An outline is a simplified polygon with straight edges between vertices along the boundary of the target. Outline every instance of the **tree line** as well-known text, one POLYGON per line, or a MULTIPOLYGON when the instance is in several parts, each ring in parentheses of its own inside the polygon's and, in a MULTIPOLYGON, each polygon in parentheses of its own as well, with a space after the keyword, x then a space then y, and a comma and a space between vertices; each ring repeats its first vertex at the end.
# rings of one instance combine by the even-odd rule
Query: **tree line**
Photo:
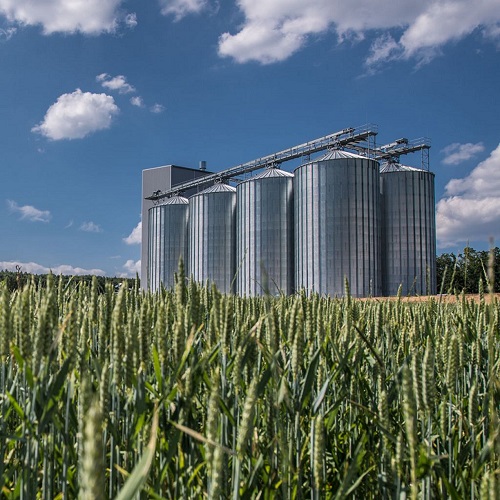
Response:
POLYGON ((494 292, 500 293, 500 247, 493 248, 489 251, 485 250, 479 251, 467 246, 463 251, 457 255, 453 253, 444 253, 438 256, 436 260, 437 290, 443 293, 459 293, 463 291, 466 293, 478 293, 481 285, 486 293, 489 291, 488 284, 492 277, 494 292))
MULTIPOLYGON (((10 291, 23 288, 26 284, 32 280, 40 287, 45 288, 48 274, 35 275, 25 272, 16 272, 4 270, 0 272, 0 283, 5 283, 10 291)), ((72 284, 85 283, 90 286, 94 277, 93 275, 60 275, 58 278, 64 288, 72 284)), ((126 278, 117 277, 95 276, 97 280, 98 289, 101 294, 105 291, 106 283, 110 283, 117 289, 126 278)))
MULTIPOLYGON (((488 251, 479 251, 467 246, 458 256, 453 253, 444 253, 436 257, 436 272, 437 290, 441 293, 459 293, 463 291, 467 293, 479 293, 481 281, 484 292, 488 292, 489 274, 489 267, 493 267, 491 273, 494 278, 494 291, 500 293, 500 248, 496 247, 488 251)), ((44 288, 47 275, 37 275, 33 277, 28 273, 22 272, 0 271, 0 283, 5 282, 10 291, 21 288, 30 280, 34 278, 36 283, 44 288)), ((60 276, 64 286, 70 283, 84 282, 90 285, 92 281, 92 274, 82 276, 60 276)), ((117 288, 125 278, 97 276, 99 290, 104 291, 106 283, 110 283, 117 288)))

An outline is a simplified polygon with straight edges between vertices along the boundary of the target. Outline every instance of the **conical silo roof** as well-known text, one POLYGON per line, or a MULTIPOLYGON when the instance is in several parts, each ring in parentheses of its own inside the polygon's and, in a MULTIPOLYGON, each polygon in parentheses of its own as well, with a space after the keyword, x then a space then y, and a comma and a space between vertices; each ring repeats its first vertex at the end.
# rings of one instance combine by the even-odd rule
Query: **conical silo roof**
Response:
POLYGON ((189 202, 190 201, 186 198, 181 196, 172 196, 160 204, 163 205, 175 205, 188 204, 189 202))
POLYGON ((362 156, 358 154, 349 152, 343 150, 336 149, 329 151, 319 158, 312 161, 322 161, 329 160, 346 159, 352 158, 363 159, 367 159, 367 157, 362 156))
POLYGON ((268 168, 256 175, 248 179, 246 179, 239 184, 240 185, 244 183, 262 179, 277 178, 288 178, 293 177, 293 174, 289 172, 276 168, 268 168))
POLYGON ((283 177, 294 177, 292 176, 294 175, 289 172, 276 168, 268 168, 252 178, 255 179, 266 178, 283 177))
POLYGON ((221 183, 217 183, 207 188, 199 193, 197 193, 192 196, 196 196, 204 194, 223 192, 236 192, 236 188, 233 187, 227 184, 221 183))
POLYGON ((398 163, 385 163, 381 166, 380 171, 380 173, 396 172, 407 171, 427 172, 428 171, 417 168, 400 164, 398 163))

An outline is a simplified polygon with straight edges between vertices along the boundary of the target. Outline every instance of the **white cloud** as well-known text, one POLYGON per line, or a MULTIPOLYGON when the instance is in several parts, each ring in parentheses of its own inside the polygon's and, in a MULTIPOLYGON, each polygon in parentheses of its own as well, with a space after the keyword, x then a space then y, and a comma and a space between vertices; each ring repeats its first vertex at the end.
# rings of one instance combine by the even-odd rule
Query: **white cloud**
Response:
POLYGON ((128 237, 122 239, 127 245, 141 244, 142 234, 142 222, 140 221, 134 228, 128 237))
POLYGON ((11 200, 6 200, 10 211, 16 213, 20 214, 20 219, 26 219, 33 222, 49 222, 51 218, 50 211, 46 210, 40 210, 30 205, 19 206, 16 202, 11 200))
POLYGON ((136 274, 140 275, 141 271, 141 260, 136 261, 132 260, 127 260, 123 267, 126 271, 122 273, 119 273, 119 277, 131 277, 135 278, 136 274))
POLYGON ((165 109, 166 108, 162 105, 157 103, 150 107, 150 111, 153 113, 158 114, 162 113, 165 109))
POLYGON ((124 21, 126 26, 130 28, 135 28, 137 25, 138 24, 137 17, 136 13, 131 13, 126 15, 124 21))
POLYGON ((487 241, 492 235, 496 240, 500 240, 500 144, 490 155, 487 159, 477 165, 468 176, 461 179, 451 179, 446 186, 446 195, 438 202, 436 217, 438 243, 440 247, 446 247, 469 241, 487 241))
POLYGON ((2 39, 6 41, 10 40, 15 33, 16 35, 17 29, 14 27, 10 27, 6 29, 0 29, 0 42, 2 39))
POLYGON ((32 262, 2 261, 4 262, 0 262, 0 270, 4 270, 16 272, 17 265, 21 268, 21 272, 24 272, 32 274, 47 274, 52 271, 53 274, 57 275, 61 274, 66 275, 105 275, 104 271, 100 269, 86 269, 63 264, 53 267, 48 267, 32 262))
POLYGON ((489 26, 488 26, 483 30, 483 34, 485 38, 490 40, 494 42, 496 42, 498 48, 500 49, 500 22, 497 23, 489 26))
POLYGON ((162 14, 167 15, 173 15, 176 21, 177 21, 189 14, 198 13, 202 11, 208 4, 207 0, 160 0, 161 10, 162 14))
POLYGON ((71 139, 83 138, 96 131, 109 128, 114 115, 118 114, 119 110, 112 97, 105 94, 95 94, 77 89, 73 93, 61 95, 54 104, 49 107, 42 122, 32 128, 32 132, 38 133, 52 140, 71 139))
POLYGON ((255 61, 265 64, 284 60, 301 48, 314 36, 335 30, 340 43, 345 40, 361 40, 371 31, 378 33, 366 61, 366 65, 377 64, 387 60, 416 58, 419 63, 427 62, 439 52, 439 48, 450 42, 458 40, 468 35, 478 28, 482 29, 485 36, 496 40, 500 39, 500 2, 496 0, 409 0, 398 2, 391 0, 355 0, 348 2, 341 0, 273 0, 238 0, 237 3, 244 16, 244 21, 236 33, 223 33, 219 39, 219 55, 232 58, 239 63, 255 61), (396 32, 401 34, 398 40, 393 37, 396 32))
POLYGON ((489 196, 500 196, 500 144, 490 155, 488 158, 477 165, 468 176, 462 179, 453 179, 449 181, 446 187, 447 194, 460 196, 465 195, 472 195, 477 198, 483 198, 489 196))
POLYGON ((143 98, 139 96, 133 96, 135 97, 131 97, 130 101, 132 105, 143 108, 144 106, 143 98))
POLYGON ((387 62, 387 61, 401 58, 402 54, 402 50, 400 46, 396 41, 389 33, 385 33, 373 42, 370 48, 370 55, 367 57, 365 62, 368 67, 372 68, 377 66, 381 63, 387 62))
POLYGON ((106 73, 102 73, 96 77, 96 81, 100 82, 103 87, 113 91, 117 91, 121 94, 135 92, 135 88, 127 82, 125 75, 118 75, 114 77, 106 73))
POLYGON ((9 22, 21 25, 41 25, 44 33, 49 34, 56 32, 95 34, 114 31, 125 14, 121 13, 119 7, 123 0, 27 0, 0 0, 0 14, 6 17, 9 22))
POLYGON ((500 20, 500 3, 496 0, 447 0, 441 1, 433 0, 422 10, 416 18, 411 21, 409 26, 401 38, 400 42, 404 48, 407 56, 412 56, 420 51, 428 49, 433 50, 449 42, 458 40, 470 34, 479 27, 488 28, 500 20))
POLYGON ((456 165, 463 162, 468 160, 478 153, 484 151, 484 146, 482 142, 474 144, 472 143, 461 144, 459 143, 454 143, 447 146, 441 151, 445 156, 445 157, 442 161, 443 164, 450 165, 456 165))
POLYGON ((82 231, 87 232, 99 233, 103 231, 101 227, 97 224, 91 221, 87 222, 82 223, 79 229, 82 231))
POLYGON ((254 60, 258 61, 264 64, 268 64, 284 60, 290 56, 300 48, 305 43, 305 36, 299 34, 286 32, 282 27, 274 26, 269 22, 261 22, 257 23, 250 23, 243 28, 238 34, 234 35, 227 33, 222 34, 219 40, 219 54, 222 56, 229 56, 234 58, 237 62, 242 63, 254 60))

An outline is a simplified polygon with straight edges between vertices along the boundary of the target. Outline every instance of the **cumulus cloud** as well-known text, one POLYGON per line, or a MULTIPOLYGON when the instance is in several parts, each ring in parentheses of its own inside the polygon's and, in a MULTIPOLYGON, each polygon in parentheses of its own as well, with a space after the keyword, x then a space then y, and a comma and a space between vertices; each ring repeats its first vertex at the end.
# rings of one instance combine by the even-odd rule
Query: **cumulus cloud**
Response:
POLYGON ((141 269, 141 260, 136 261, 132 260, 127 260, 123 267, 125 270, 125 272, 119 274, 119 277, 135 277, 137 273, 138 274, 140 275, 141 269))
POLYGON ((447 146, 441 151, 445 156, 441 163, 448 165, 456 165, 470 159, 478 153, 484 151, 484 146, 482 142, 474 144, 472 143, 461 144, 459 143, 454 143, 447 146))
POLYGON ((126 19, 126 14, 122 13, 119 7, 123 0, 35 0, 0 0, 0 14, 6 17, 9 22, 21 25, 40 25, 46 35, 57 32, 73 33, 78 32, 95 35, 104 32, 114 32, 122 19, 126 19))
POLYGON ((79 229, 82 231, 87 232, 99 233, 103 231, 101 227, 97 224, 91 221, 87 222, 83 222, 80 227, 79 229))
POLYGON ((162 14, 167 15, 173 15, 176 21, 177 21, 189 14, 198 13, 202 11, 208 4, 207 0, 160 0, 161 10, 162 14))
POLYGON ((144 105, 143 98, 139 96, 135 96, 130 99, 131 104, 138 107, 144 107, 144 105))
POLYGON ((106 73, 102 73, 96 77, 96 81, 100 82, 103 87, 113 91, 117 91, 121 94, 123 94, 135 92, 135 88, 127 82, 125 75, 118 75, 114 77, 106 73))
POLYGON ((235 59, 238 63, 243 63, 254 60, 264 64, 274 63, 286 59, 299 49, 305 43, 305 35, 287 32, 281 27, 274 26, 269 22, 261 23, 250 23, 241 30, 238 34, 234 35, 227 33, 222 34, 219 40, 219 54, 222 56, 229 56, 235 59))
POLYGON ((20 214, 20 220, 28 220, 34 222, 49 222, 51 218, 50 211, 44 210, 40 210, 30 205, 26 205, 22 206, 18 205, 15 201, 7 200, 8 207, 11 212, 20 214))
POLYGON ((140 221, 137 225, 132 231, 128 237, 122 239, 127 245, 141 244, 142 234, 142 222, 140 221))
POLYGON ((416 18, 411 20, 408 27, 402 36, 400 42, 408 56, 412 56, 420 51, 428 49, 433 50, 449 42, 458 40, 468 35, 478 28, 483 27, 487 29, 500 20, 500 3, 496 0, 446 0, 442 1, 435 0, 428 2, 416 18))
POLYGON ((38 133, 52 140, 71 139, 81 139, 96 131, 109 128, 114 115, 118 114, 119 108, 115 103, 113 97, 105 94, 95 94, 77 89, 73 93, 61 95, 54 104, 49 107, 42 122, 32 128, 32 132, 38 133))
POLYGON ((490 155, 487 159, 477 165, 468 176, 460 179, 453 179, 448 182, 445 196, 438 202, 436 217, 438 243, 440 247, 446 247, 469 241, 486 241, 492 236, 500 240, 500 144, 490 155))
POLYGON ((47 267, 37 263, 31 262, 5 261, 0 261, 0 269, 15 272, 17 271, 17 266, 21 267, 21 272, 33 274, 47 274, 51 272, 56 275, 62 274, 65 275, 105 275, 104 271, 100 269, 86 269, 64 264, 53 267, 47 267))
POLYGON ((150 111, 153 113, 158 114, 162 113, 165 109, 166 108, 162 105, 157 103, 150 107, 150 111))
POLYGON ((415 58, 421 64, 433 58, 445 44, 461 39, 480 28, 486 38, 500 40, 500 2, 496 0, 407 0, 403 2, 394 2, 390 0, 357 0, 351 3, 340 0, 310 0, 303 2, 296 0, 238 0, 238 5, 244 17, 244 21, 236 33, 223 33, 219 39, 219 55, 232 58, 239 63, 254 61, 266 64, 284 60, 300 49, 313 37, 331 31, 335 32, 339 41, 363 39, 369 32, 378 33, 365 62, 368 66, 390 60, 415 58))

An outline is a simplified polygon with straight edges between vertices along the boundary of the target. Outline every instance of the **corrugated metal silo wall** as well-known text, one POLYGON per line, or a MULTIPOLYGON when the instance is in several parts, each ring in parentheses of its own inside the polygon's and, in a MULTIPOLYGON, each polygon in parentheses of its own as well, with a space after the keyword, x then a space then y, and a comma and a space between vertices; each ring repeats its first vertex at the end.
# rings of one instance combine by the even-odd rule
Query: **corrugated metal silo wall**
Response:
POLYGON ((188 273, 192 275, 195 281, 202 283, 208 281, 214 283, 222 293, 232 293, 234 286, 236 239, 235 226, 236 189, 221 183, 189 198, 189 239, 188 262, 188 273))
MULTIPOLYGON (((142 223, 141 246, 141 288, 147 289, 148 283, 148 273, 149 266, 148 247, 149 209, 155 205, 152 200, 145 199, 158 190, 164 191, 169 190, 175 185, 207 175, 212 172, 202 171, 174 165, 166 165, 164 166, 146 169, 142 171, 142 202, 141 215, 142 223)), ((203 189, 198 188, 184 191, 184 196, 188 197, 203 189)))
POLYGON ((381 174, 381 182, 383 209, 383 278, 385 295, 396 295, 401 283, 403 295, 424 295, 436 293, 436 241, 434 173, 417 169, 409 171, 392 171, 381 174))
POLYGON ((270 169, 262 174, 241 183, 237 187, 237 207, 236 212, 237 244, 236 257, 237 279, 237 294, 244 296, 256 296, 268 293, 273 295, 293 293, 293 267, 294 263, 293 242, 293 174, 276 169, 270 169))
POLYGON ((339 296, 345 293, 345 278, 349 280, 350 291, 353 296, 359 297, 380 295, 382 291, 381 283, 380 244, 380 187, 378 162, 352 155, 354 157, 315 161, 296 168, 294 181, 296 280, 295 285, 297 290, 303 288, 310 292, 339 296))
POLYGON ((188 199, 181 197, 176 197, 168 200, 164 204, 152 207, 148 212, 148 265, 147 272, 149 289, 153 291, 159 290, 162 285, 169 289, 174 286, 174 274, 178 269, 180 257, 186 262, 187 254, 188 204, 188 199))

